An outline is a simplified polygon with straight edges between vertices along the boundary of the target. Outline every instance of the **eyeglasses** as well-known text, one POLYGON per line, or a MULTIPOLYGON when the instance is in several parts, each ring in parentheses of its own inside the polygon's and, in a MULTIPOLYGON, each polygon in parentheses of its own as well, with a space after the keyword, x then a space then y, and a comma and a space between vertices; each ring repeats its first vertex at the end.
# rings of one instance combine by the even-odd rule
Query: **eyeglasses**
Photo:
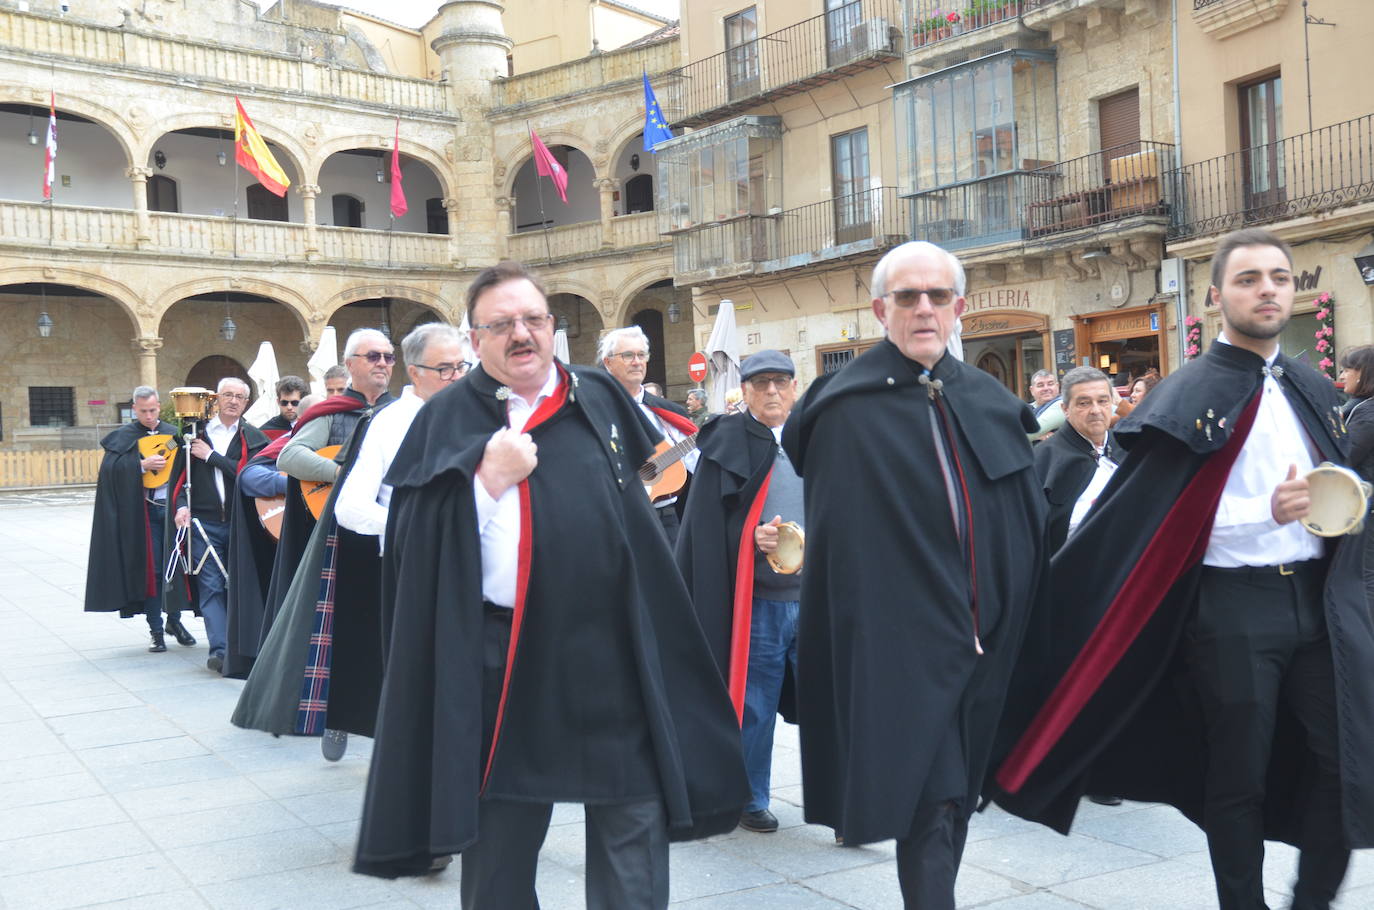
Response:
POLYGON ((283 399, 279 399, 279 405, 283 407, 297 407, 300 403, 300 399, 291 400, 283 399))
POLYGON ((485 330, 496 336, 503 336, 509 334, 517 321, 522 322, 527 330, 532 333, 548 327, 554 318, 551 313, 524 315, 517 319, 509 318, 472 326, 472 330, 485 330))
POLYGON ((371 364, 377 364, 383 362, 389 365, 394 364, 396 359, 394 353, 390 352, 370 351, 366 353, 357 353, 348 355, 352 357, 360 357, 365 359, 371 364))
POLYGON ((955 288, 931 288, 927 289, 913 288, 911 289, 900 289, 888 292, 884 297, 891 297, 900 308, 910 308, 916 306, 923 294, 927 296, 934 307, 941 307, 949 305, 955 299, 955 288))
POLYGON ((793 379, 789 376, 756 376, 747 380, 755 391, 760 392, 765 392, 775 387, 780 391, 785 390, 793 379))
POLYGON ((650 358, 650 354, 646 351, 626 351, 610 355, 619 358, 626 363, 637 362, 648 362, 650 358))
POLYGON ((457 376, 463 376, 469 371, 470 365, 464 361, 457 364, 441 364, 437 366, 432 366, 421 364, 410 364, 416 368, 436 372, 440 381, 448 381, 457 376))
POLYGON ((248 394, 228 392, 218 392, 218 397, 222 399, 238 400, 247 401, 249 397, 248 394))

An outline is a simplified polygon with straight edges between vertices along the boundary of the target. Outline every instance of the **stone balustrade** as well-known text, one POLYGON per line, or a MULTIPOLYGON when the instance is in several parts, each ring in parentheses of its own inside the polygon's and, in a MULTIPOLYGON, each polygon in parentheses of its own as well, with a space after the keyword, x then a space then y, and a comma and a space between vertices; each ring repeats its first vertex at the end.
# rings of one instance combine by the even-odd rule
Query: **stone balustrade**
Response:
POLYGON ((450 108, 446 87, 435 81, 350 69, 302 58, 243 49, 73 21, 37 13, 0 8, 0 47, 14 49, 26 55, 58 56, 110 66, 172 74, 177 80, 204 80, 257 89, 270 86, 272 91, 363 103, 392 109, 444 112, 450 108))
POLYGON ((602 227, 600 221, 589 221, 549 229, 532 231, 508 235, 508 257, 518 261, 536 263, 595 253, 601 249, 602 227))
POLYGON ((651 44, 593 55, 579 60, 530 72, 494 82, 492 86, 492 103, 494 111, 531 104, 590 89, 600 89, 618 82, 632 81, 639 83, 646 72, 654 82, 655 92, 666 114, 673 93, 664 82, 654 77, 680 66, 679 41, 673 38, 651 44))
POLYGON ((617 248, 623 248, 670 242, 668 238, 660 237, 656 213, 646 212, 615 217, 611 222, 613 245, 617 248))

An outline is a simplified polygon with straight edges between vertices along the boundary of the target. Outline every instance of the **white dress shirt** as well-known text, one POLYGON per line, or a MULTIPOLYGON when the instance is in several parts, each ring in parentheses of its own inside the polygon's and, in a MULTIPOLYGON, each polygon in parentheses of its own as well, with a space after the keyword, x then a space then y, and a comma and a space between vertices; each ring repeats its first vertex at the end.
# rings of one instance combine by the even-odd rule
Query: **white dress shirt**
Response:
MULTIPOLYGON (((1105 446, 1092 445, 1097 455, 1095 471, 1087 486, 1080 495, 1071 512, 1067 534, 1072 535, 1105 488, 1118 466, 1105 452, 1105 446)), ((1071 427, 1060 432, 1076 432, 1071 427)))
MULTIPOLYGON (((1261 401, 1252 427, 1226 481, 1202 563, 1216 567, 1271 566, 1318 558, 1322 555, 1322 543, 1296 520, 1280 526, 1272 517, 1273 488, 1286 479, 1290 465, 1296 465, 1300 477, 1315 466, 1306 433, 1278 383, 1271 375, 1265 374, 1261 401)), ((1278 352, 1266 359, 1266 365, 1271 367, 1278 352)), ((1224 333, 1217 340, 1230 344, 1224 333)))
POLYGON ((357 533, 377 536, 380 551, 385 530, 392 489, 383 480, 416 415, 424 404, 411 385, 406 385, 398 399, 378 412, 372 419, 357 456, 335 502, 335 517, 340 525, 357 533))
MULTIPOLYGON (((225 456, 233 438, 238 431, 239 425, 237 419, 233 424, 226 426, 219 418, 210 420, 206 428, 206 434, 211 445, 217 454, 225 456)), ((221 503, 225 503, 225 495, 224 480, 222 471, 213 468, 212 473, 221 503)))
MULTIPOLYGON (((674 426, 663 419, 644 402, 645 391, 642 386, 634 399, 651 424, 659 429, 670 443, 675 444, 685 438, 687 434, 682 433, 674 426)), ((685 469, 690 473, 694 473, 700 456, 700 451, 695 449, 682 458, 685 469)), ((678 497, 672 496, 654 503, 655 508, 663 508, 676 503, 678 497)))
MULTIPOLYGON (((484 600, 502 607, 513 607, 515 602, 521 527, 518 484, 510 486, 497 500, 491 497, 478 476, 473 476, 477 523, 480 536, 482 569, 482 591, 484 600)), ((551 368, 549 377, 532 402, 512 392, 507 402, 509 427, 521 433, 539 405, 557 391, 561 378, 557 368, 551 368)))

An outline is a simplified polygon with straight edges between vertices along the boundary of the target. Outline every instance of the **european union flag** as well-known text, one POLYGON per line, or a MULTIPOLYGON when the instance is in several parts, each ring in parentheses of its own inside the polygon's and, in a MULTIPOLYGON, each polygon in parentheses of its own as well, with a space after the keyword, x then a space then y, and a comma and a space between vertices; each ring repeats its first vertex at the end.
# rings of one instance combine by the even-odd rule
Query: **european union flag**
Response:
POLYGON ((644 101, 646 110, 644 132, 644 151, 653 152, 659 143, 673 138, 672 134, 662 113, 649 81, 646 72, 643 76, 644 88, 644 101))

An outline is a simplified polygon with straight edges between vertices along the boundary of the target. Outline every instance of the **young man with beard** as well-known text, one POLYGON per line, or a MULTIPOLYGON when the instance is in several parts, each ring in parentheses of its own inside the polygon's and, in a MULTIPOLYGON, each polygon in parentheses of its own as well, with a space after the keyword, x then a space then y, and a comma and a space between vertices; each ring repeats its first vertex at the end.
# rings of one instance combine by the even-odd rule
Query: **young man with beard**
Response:
POLYGON ((1290 318, 1295 292, 1291 251, 1281 239, 1261 229, 1245 229, 1223 237, 1213 260, 1211 299, 1222 315, 1222 333, 1206 354, 1165 378, 1115 430, 1128 455, 1086 521, 1053 560, 1044 652, 1032 662, 1052 669, 1044 695, 995 779, 1007 809, 1067 832, 1084 789, 1175 805, 1205 830, 1221 910, 1254 910, 1266 907, 1262 872, 1265 838, 1284 840, 1302 849, 1292 906, 1296 910, 1325 910, 1335 898, 1352 849, 1374 845, 1374 634, 1363 593, 1358 536, 1323 541, 1298 523, 1311 509, 1306 472, 1321 461, 1342 462, 1347 441, 1330 379, 1280 353, 1277 339, 1290 318))
POLYGON ((556 801, 584 804, 588 908, 664 908, 668 900, 668 843, 733 829, 747 794, 735 717, 636 470, 652 449, 651 430, 638 408, 605 372, 555 363, 552 319, 544 292, 522 264, 505 262, 479 273, 468 290, 468 315, 480 367, 420 409, 409 434, 424 445, 403 445, 385 478, 392 485, 383 579, 384 610, 394 631, 385 680, 354 870, 384 876, 425 873, 436 855, 462 853, 461 900, 465 909, 538 907, 534 884, 538 857, 556 801))

